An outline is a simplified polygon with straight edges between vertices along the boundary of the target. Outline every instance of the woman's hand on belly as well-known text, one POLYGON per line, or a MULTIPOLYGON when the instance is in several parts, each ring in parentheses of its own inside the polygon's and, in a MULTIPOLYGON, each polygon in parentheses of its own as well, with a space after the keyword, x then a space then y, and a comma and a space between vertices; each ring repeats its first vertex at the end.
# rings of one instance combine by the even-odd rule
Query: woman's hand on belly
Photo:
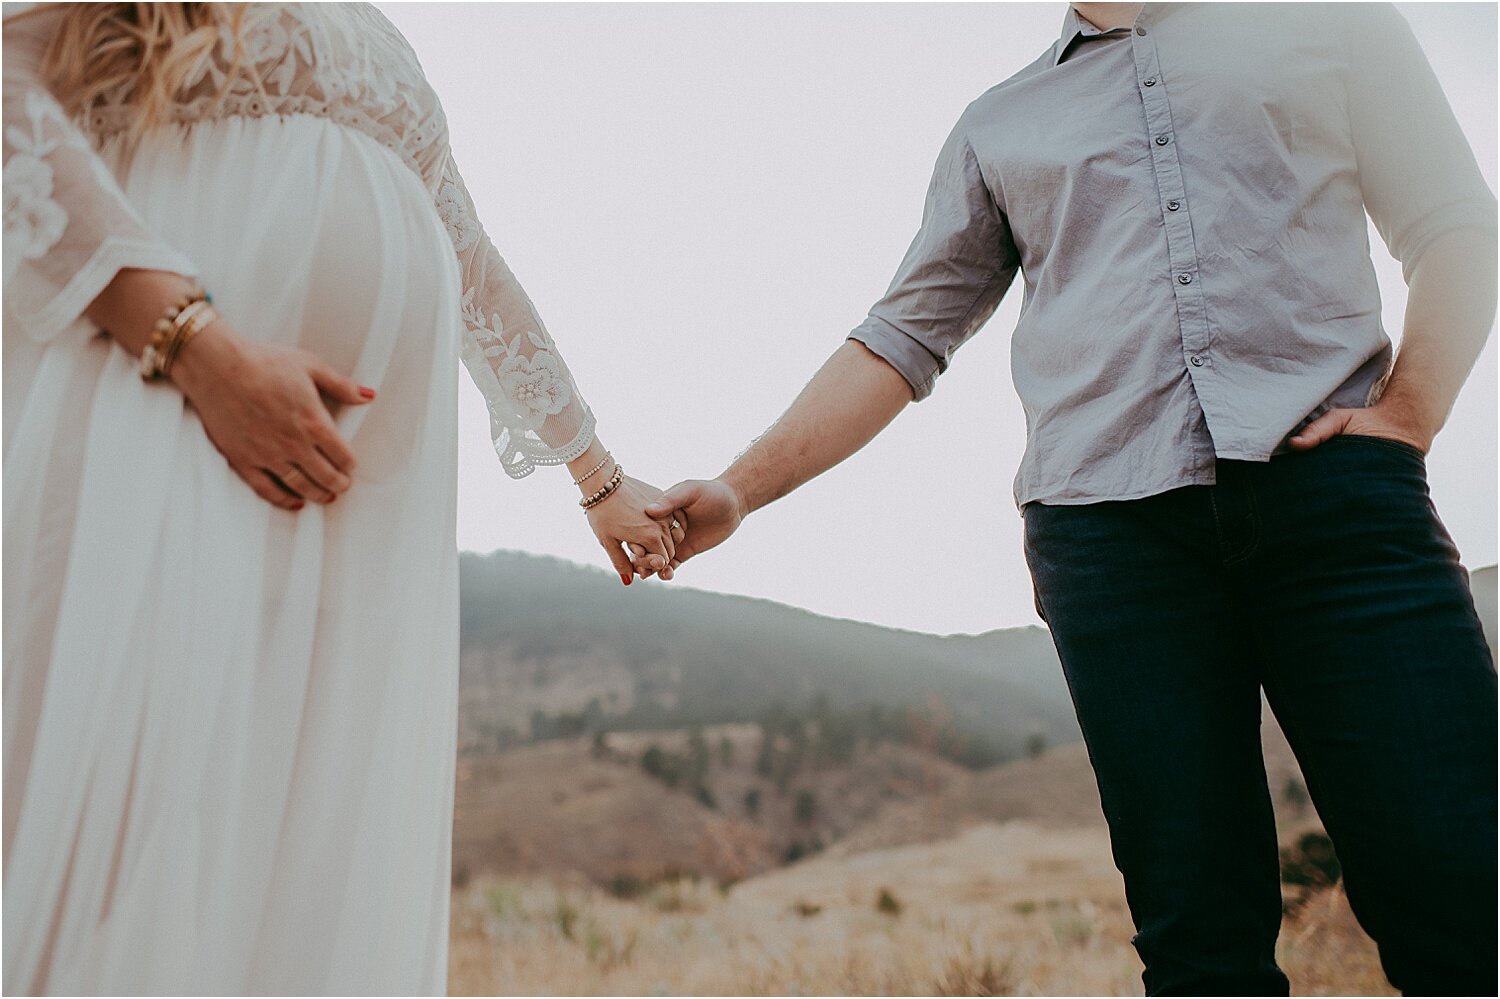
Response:
POLYGON ((374 399, 374 391, 356 384, 307 351, 247 340, 221 318, 208 326, 180 353, 169 373, 193 405, 211 441, 237 475, 266 501, 288 510, 300 510, 306 500, 330 504, 351 485, 356 458, 334 425, 329 404, 363 405, 374 399))

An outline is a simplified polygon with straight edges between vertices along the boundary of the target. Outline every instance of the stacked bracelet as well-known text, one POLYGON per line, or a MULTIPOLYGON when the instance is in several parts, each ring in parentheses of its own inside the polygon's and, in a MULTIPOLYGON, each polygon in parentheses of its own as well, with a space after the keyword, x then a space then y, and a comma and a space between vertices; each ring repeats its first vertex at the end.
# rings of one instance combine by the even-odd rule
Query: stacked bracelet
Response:
POLYGON ((616 463, 614 472, 608 482, 599 490, 592 494, 581 499, 578 504, 586 511, 597 505, 618 489, 623 480, 623 467, 616 463))
POLYGON ((172 364, 188 341, 219 317, 211 304, 211 297, 199 286, 187 293, 167 308, 154 327, 151 340, 141 354, 140 371, 142 379, 149 381, 168 375, 172 364))

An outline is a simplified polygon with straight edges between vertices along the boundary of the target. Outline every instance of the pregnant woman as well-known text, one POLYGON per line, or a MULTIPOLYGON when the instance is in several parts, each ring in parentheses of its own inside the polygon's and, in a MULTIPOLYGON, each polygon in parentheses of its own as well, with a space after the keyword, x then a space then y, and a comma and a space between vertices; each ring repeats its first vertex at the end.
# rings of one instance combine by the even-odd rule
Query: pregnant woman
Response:
POLYGON ((4 991, 10 994, 445 994, 457 691, 456 399, 459 358, 487 398, 497 453, 511 476, 565 463, 577 478, 589 521, 625 582, 666 566, 681 531, 642 514, 657 491, 626 477, 594 434, 594 421, 532 305, 483 231, 449 152, 444 115, 407 43, 368 5, 164 3, 7 6, 4 36, 4 991))

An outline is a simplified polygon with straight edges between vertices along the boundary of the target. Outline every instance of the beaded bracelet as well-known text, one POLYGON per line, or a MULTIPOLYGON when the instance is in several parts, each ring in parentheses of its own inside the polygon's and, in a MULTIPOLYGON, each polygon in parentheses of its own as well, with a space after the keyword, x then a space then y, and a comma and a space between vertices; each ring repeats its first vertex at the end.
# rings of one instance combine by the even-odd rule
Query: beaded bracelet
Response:
POLYGON ((598 472, 611 460, 612 456, 608 451, 605 456, 593 467, 587 472, 573 480, 573 485, 580 485, 586 480, 598 472))
POLYGON ((181 296, 168 307, 154 325, 151 339, 144 349, 141 356, 140 371, 143 379, 152 380, 160 375, 159 367, 163 358, 163 353, 172 325, 183 310, 194 302, 205 297, 201 286, 195 288, 181 296))
POLYGON ((617 463, 610 479, 601 489, 594 493, 581 499, 578 504, 586 511, 597 505, 618 489, 623 480, 623 468, 617 463))

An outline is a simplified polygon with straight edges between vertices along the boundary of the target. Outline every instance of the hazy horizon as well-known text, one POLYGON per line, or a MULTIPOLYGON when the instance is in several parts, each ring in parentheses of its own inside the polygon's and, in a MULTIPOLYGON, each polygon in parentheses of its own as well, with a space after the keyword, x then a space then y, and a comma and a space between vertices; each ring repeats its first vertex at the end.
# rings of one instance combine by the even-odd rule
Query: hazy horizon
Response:
MULTIPOLYGON (((682 478, 714 476, 776 417, 884 290, 920 219, 922 199, 939 146, 966 103, 1032 60, 1054 40, 1066 8, 1057 4, 380 4, 411 42, 447 109, 455 155, 489 233, 536 303, 599 420, 600 436, 632 474, 664 487, 682 478)), ((986 328, 961 350, 933 392, 856 457, 751 518, 730 543, 683 566, 675 585, 767 598, 830 616, 947 635, 1037 623, 1010 486, 1024 445, 1024 421, 1009 375, 1009 338, 1021 300, 1019 280, 986 328)), ((564 469, 543 468, 519 484, 506 478, 490 445, 484 404, 466 376, 461 376, 458 547, 483 553, 501 547, 605 566, 564 469)), ((1492 335, 1427 461, 1433 499, 1469 570, 1496 561, 1496 343, 1492 335)), ((1496 186, 1496 7, 1491 4, 1398 4, 1429 56, 1492 188, 1496 186)), ((1387 329, 1398 343, 1406 294, 1399 269, 1371 228, 1387 329)))

